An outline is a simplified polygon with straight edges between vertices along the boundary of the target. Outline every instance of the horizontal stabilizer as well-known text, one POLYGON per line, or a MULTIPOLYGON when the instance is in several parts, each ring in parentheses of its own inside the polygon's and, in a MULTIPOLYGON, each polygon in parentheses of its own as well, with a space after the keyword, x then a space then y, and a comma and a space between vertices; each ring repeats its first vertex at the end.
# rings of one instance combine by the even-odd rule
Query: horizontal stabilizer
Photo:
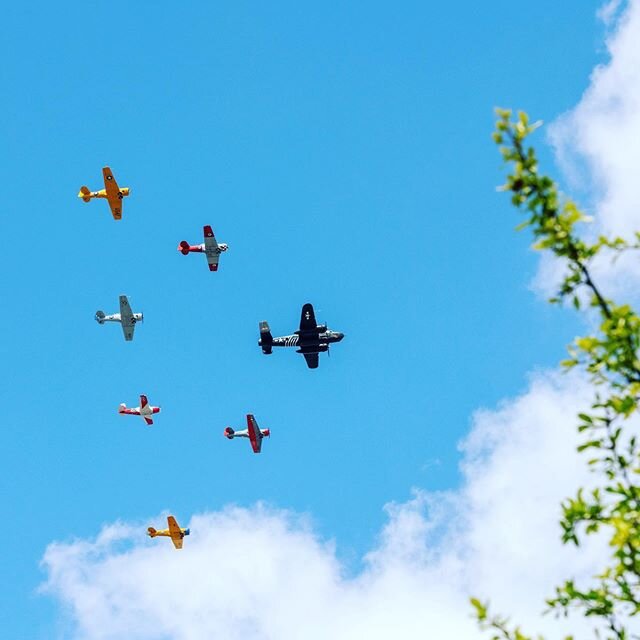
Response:
POLYGON ((84 202, 89 202, 91 198, 91 193, 87 186, 82 186, 78 194, 78 197, 83 199, 84 202))
POLYGON ((106 317, 104 312, 100 310, 98 310, 95 315, 95 317, 96 321, 100 324, 104 324, 105 317, 106 317))

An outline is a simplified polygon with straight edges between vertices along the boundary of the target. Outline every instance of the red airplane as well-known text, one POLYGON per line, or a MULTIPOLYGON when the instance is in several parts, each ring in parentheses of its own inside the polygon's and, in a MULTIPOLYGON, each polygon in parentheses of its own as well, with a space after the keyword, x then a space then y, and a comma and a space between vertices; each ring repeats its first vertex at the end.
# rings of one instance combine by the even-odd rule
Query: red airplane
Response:
POLYGON ((243 437, 249 439, 254 453, 260 453, 262 444, 263 437, 270 437, 270 429, 260 429, 253 415, 251 413, 246 415, 248 428, 246 430, 236 431, 230 427, 226 427, 224 431, 224 436, 231 440, 235 437, 243 437))
POLYGON ((218 267, 219 257, 221 253, 227 251, 228 245, 224 243, 218 244, 211 227, 208 225, 203 227, 204 237, 204 243, 199 245, 191 245, 186 241, 181 241, 177 248, 183 255, 187 255, 191 252, 205 253, 210 271, 217 271, 218 267))

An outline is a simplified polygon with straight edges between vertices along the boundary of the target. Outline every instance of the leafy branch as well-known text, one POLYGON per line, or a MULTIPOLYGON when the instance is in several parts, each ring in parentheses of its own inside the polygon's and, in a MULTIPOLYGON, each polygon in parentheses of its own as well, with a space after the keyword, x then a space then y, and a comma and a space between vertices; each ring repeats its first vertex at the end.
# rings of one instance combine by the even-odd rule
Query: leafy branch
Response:
MULTIPOLYGON (((569 358, 561 363, 567 369, 578 366, 589 373, 595 389, 595 398, 589 410, 579 414, 578 432, 585 438, 577 450, 590 453, 589 465, 598 473, 597 487, 589 492, 579 489, 575 497, 563 501, 561 525, 563 543, 579 546, 586 536, 598 533, 607 536, 612 551, 609 563, 594 579, 594 585, 580 588, 570 578, 556 589, 555 596, 547 600, 548 607, 560 614, 577 611, 594 620, 596 634, 601 630, 612 640, 629 640, 626 621, 640 612, 640 487, 635 483, 640 470, 640 450, 629 419, 637 412, 640 395, 640 317, 629 304, 618 305, 603 294, 593 275, 594 260, 606 252, 614 259, 624 251, 640 248, 640 233, 632 244, 622 238, 602 236, 589 243, 578 231, 591 221, 570 199, 560 197, 557 186, 550 177, 539 173, 535 148, 526 145, 527 139, 541 124, 531 122, 523 111, 513 118, 511 111, 499 109, 494 139, 511 171, 502 190, 511 193, 511 202, 527 216, 517 229, 531 229, 536 250, 549 252, 565 264, 566 272, 551 303, 563 304, 569 301, 579 310, 585 298, 600 318, 593 334, 576 338, 568 348, 569 358)), ((486 605, 474 599, 472 603, 482 628, 493 630, 493 640, 532 640, 501 618, 489 615, 486 605)))

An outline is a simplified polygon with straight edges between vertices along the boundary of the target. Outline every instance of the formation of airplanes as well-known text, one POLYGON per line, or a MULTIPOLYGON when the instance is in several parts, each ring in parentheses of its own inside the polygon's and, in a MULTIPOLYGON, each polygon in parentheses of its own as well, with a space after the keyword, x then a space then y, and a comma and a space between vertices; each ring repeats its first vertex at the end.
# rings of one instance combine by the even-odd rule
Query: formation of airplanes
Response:
MULTIPOLYGON (((268 322, 259 322, 260 337, 258 343, 265 355, 271 354, 274 347, 297 347, 296 352, 304 356, 308 368, 315 369, 319 367, 319 353, 329 352, 330 345, 342 341, 345 334, 329 329, 326 324, 317 324, 314 308, 310 302, 302 306, 299 328, 290 335, 273 337, 268 322)), ((119 187, 110 168, 103 167, 104 190, 92 191, 86 186, 81 187, 77 196, 87 203, 94 199, 107 199, 114 221, 122 220, 123 200, 131 192, 128 187, 119 187)), ((191 253, 204 253, 210 271, 217 272, 219 265, 220 255, 229 249, 227 244, 218 242, 210 225, 204 225, 203 230, 203 244, 191 245, 184 239, 178 244, 177 250, 184 255, 191 253)), ((125 341, 132 342, 136 324, 144 320, 143 312, 133 312, 128 296, 119 295, 119 312, 108 315, 100 309, 95 314, 95 319, 101 326, 107 322, 116 322, 121 325, 125 341)), ((261 429, 253 414, 246 414, 247 429, 235 430, 229 426, 224 429, 226 439, 247 438, 254 453, 261 453, 263 439, 270 436, 270 429, 261 429)), ((176 549, 182 549, 184 537, 190 535, 190 530, 180 527, 172 514, 167 517, 168 529, 159 530, 149 526, 147 532, 150 537, 169 537, 176 549)), ((153 425, 153 415, 160 413, 160 407, 149 404, 147 395, 140 395, 140 406, 128 408, 124 402, 118 406, 118 414, 140 416, 148 426, 153 425)))

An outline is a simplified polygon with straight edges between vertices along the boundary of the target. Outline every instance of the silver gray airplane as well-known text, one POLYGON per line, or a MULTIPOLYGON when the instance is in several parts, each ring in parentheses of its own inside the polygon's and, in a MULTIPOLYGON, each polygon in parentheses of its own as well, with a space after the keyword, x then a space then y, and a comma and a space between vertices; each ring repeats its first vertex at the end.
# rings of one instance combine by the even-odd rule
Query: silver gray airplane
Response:
POLYGON ((109 315, 100 310, 96 312, 95 317, 96 321, 101 325, 107 322, 119 322, 122 327, 124 335, 126 341, 131 341, 133 338, 135 326, 138 321, 143 321, 143 313, 133 313, 126 294, 119 296, 120 313, 109 315))
POLYGON ((319 364, 319 352, 329 352, 329 344, 342 341, 344 333, 329 330, 326 325, 317 325, 312 304, 306 303, 302 308, 299 330, 295 331, 292 335, 277 337, 272 336, 268 323, 264 321, 259 323, 260 333, 260 339, 258 343, 264 354, 272 354, 272 347, 289 347, 294 346, 298 347, 297 352, 303 354, 309 368, 317 368, 319 364))

